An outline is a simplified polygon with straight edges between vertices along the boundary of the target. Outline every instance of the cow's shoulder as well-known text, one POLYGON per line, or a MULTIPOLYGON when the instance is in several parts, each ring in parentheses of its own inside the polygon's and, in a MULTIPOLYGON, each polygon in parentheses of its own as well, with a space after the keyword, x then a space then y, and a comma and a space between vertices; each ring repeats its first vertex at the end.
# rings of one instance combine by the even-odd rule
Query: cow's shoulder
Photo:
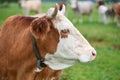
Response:
POLYGON ((9 30, 20 30, 28 28, 33 20, 37 18, 35 17, 30 17, 18 15, 16 15, 8 17, 4 23, 3 23, 2 27, 2 31, 3 31, 6 30, 4 31, 9 30))
POLYGON ((22 26, 26 25, 24 26, 29 25, 30 25, 30 24, 33 20, 37 18, 38 17, 34 17, 24 16, 19 15, 16 15, 8 17, 4 23, 5 24, 18 25, 24 25, 22 26))

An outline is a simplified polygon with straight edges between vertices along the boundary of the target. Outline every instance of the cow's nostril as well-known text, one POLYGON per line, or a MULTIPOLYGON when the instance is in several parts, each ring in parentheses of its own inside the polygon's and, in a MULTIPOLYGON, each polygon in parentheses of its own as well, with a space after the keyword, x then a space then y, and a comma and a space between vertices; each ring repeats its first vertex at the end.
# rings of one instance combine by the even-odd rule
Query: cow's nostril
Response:
POLYGON ((94 52, 91 53, 93 54, 91 55, 96 56, 96 53, 94 52))

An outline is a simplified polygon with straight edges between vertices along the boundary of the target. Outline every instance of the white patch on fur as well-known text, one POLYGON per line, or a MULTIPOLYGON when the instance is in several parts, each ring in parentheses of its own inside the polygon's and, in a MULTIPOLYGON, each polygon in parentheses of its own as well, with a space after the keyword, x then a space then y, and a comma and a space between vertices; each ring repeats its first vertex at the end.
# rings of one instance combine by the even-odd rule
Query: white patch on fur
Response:
POLYGON ((43 68, 39 69, 38 67, 37 69, 36 67, 35 72, 40 72, 44 69, 43 68))
POLYGON ((58 11, 58 13, 55 19, 52 20, 53 23, 56 29, 57 28, 59 32, 59 35, 61 31, 61 30, 68 29, 69 29, 70 33, 67 38, 61 38, 61 36, 60 36, 60 40, 57 47, 57 51, 53 54, 49 54, 49 52, 45 57, 45 63, 51 68, 55 70, 59 70, 69 67, 78 62, 87 62, 92 60, 96 57, 92 55, 92 52, 96 53, 95 49, 92 47, 91 46, 88 42, 82 35, 73 25, 62 13, 58 11))
POLYGON ((55 77, 52 77, 51 80, 55 80, 55 77))

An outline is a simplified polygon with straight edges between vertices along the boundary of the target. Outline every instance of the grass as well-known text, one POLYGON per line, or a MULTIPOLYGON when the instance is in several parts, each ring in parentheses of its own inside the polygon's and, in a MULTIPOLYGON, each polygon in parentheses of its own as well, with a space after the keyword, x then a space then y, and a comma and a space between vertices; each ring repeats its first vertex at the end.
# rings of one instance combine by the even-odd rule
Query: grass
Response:
MULTIPOLYGON (((92 19, 93 17, 93 21, 91 22, 88 21, 88 16, 84 16, 84 22, 82 23, 78 23, 80 22, 73 23, 75 26, 84 36, 96 50, 97 52, 97 56, 95 60, 91 62, 87 63, 84 64, 84 63, 75 64, 75 65, 69 68, 65 69, 63 74, 61 78, 61 80, 120 80, 120 28, 116 26, 117 25, 113 22, 109 23, 108 25, 104 25, 104 24, 98 22, 98 17, 96 8, 94 8, 93 14, 92 19)), ((9 8, 0 8, 0 25, 4 22, 6 18, 12 15, 18 14, 22 14, 22 10, 20 9, 16 3, 11 3, 9 8)), ((52 6, 53 8, 54 4, 52 3, 43 3, 42 6, 42 12, 47 12, 47 10, 52 6)), ((73 17, 73 13, 71 10, 70 6, 68 4, 67 11, 67 16, 72 22, 73 17)), ((30 13, 33 14, 35 13, 30 13)), ((79 19, 78 17, 77 20, 79 19)))

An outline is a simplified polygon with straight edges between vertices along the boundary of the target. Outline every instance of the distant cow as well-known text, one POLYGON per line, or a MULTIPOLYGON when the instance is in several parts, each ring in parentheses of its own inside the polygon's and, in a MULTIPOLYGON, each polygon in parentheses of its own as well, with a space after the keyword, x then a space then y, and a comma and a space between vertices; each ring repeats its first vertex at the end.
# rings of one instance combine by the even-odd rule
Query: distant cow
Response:
POLYGON ((32 11, 33 11, 38 14, 40 11, 41 4, 41 0, 19 0, 18 5, 19 3, 19 6, 23 9, 24 15, 29 15, 29 12, 32 11))
POLYGON ((74 0, 70 0, 72 9, 74 13, 74 15, 80 15, 80 22, 83 22, 82 16, 84 15, 88 15, 89 17, 90 22, 92 20, 91 17, 92 12, 93 8, 93 2, 91 1, 82 1, 74 0))
POLYGON ((105 13, 108 17, 114 17, 115 16, 115 12, 113 7, 109 8, 108 9, 105 13))
POLYGON ((116 16, 117 26, 119 26, 120 28, 120 3, 118 3, 114 4, 115 18, 116 16))
POLYGON ((115 13, 113 8, 108 8, 110 7, 105 6, 104 0, 98 0, 96 4, 96 5, 98 9, 99 17, 99 21, 105 24, 108 24, 110 21, 110 17, 114 17, 115 13))
POLYGON ((1 28, 0 37, 0 80, 59 80, 59 78, 61 74, 61 70, 70 66, 71 66, 79 61, 82 62, 88 62, 94 60, 96 56, 96 51, 80 33, 67 18, 63 15, 65 10, 58 11, 58 7, 56 4, 55 8, 50 8, 48 12, 45 16, 39 17, 30 17, 20 16, 18 15, 9 17, 3 24, 1 28))

